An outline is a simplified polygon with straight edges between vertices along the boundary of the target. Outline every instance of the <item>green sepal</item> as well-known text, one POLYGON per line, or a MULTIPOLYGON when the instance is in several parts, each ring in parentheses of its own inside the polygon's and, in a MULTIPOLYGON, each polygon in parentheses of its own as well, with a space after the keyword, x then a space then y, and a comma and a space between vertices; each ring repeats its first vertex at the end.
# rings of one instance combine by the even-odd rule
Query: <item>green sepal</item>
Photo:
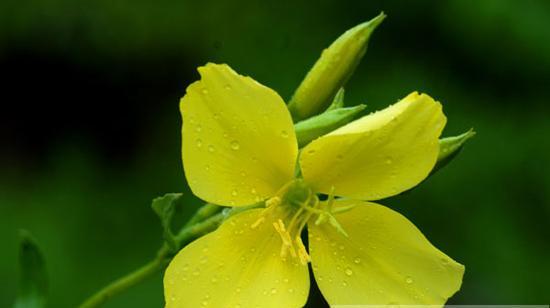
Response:
POLYGON ((439 140, 439 145, 440 149, 436 164, 432 170, 430 176, 445 166, 455 158, 459 153, 462 149, 465 143, 477 133, 471 129, 461 135, 443 138, 439 140))
POLYGON ((334 97, 332 102, 330 106, 328 107, 326 111, 329 111, 344 107, 344 101, 345 91, 343 87, 341 88, 340 88, 334 97))
POLYGON ((333 42, 328 48, 324 50, 320 57, 308 73, 293 95, 289 103, 288 108, 295 122, 311 117, 320 113, 328 107, 340 88, 344 86, 353 73, 355 69, 366 52, 369 39, 373 31, 383 20, 387 16, 381 12, 378 16, 367 22, 362 23, 348 30, 333 42))
POLYGON ((19 267, 20 275, 18 292, 14 308, 40 308, 45 307, 48 290, 48 281, 44 258, 37 244, 28 231, 24 230, 20 230, 19 235, 20 240, 19 253, 19 267))
POLYGON ((327 111, 319 115, 297 123, 294 126, 298 142, 300 148, 306 145, 313 140, 334 130, 354 120, 357 115, 367 107, 362 104, 354 107, 340 108, 327 111))
POLYGON ((183 194, 179 193, 168 193, 163 196, 155 198, 152 202, 152 208, 159 218, 163 229, 163 234, 164 240, 171 252, 175 252, 179 249, 177 241, 171 227, 174 214, 177 208, 182 205, 183 194))

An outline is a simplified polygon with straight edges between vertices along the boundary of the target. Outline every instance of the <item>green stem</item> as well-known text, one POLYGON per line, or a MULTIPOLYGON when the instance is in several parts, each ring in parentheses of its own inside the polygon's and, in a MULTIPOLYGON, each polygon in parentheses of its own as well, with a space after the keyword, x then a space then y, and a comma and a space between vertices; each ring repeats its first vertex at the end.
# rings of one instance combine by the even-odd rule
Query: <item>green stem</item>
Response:
POLYGON ((96 293, 79 306, 79 308, 89 308, 98 307, 109 299, 129 288, 154 275, 164 268, 164 261, 156 257, 154 260, 146 264, 134 271, 112 282, 96 293))
MULTIPOLYGON (((98 307, 104 303, 109 299, 153 276, 164 269, 173 257, 165 243, 159 250, 155 259, 132 272, 112 282, 91 296, 82 303, 78 308, 93 308, 98 307)), ((206 219, 204 215, 200 218, 205 219, 192 225, 182 229, 176 237, 178 243, 180 248, 185 246, 194 240, 203 235, 216 229, 227 215, 210 210, 209 214, 218 213, 206 219)))

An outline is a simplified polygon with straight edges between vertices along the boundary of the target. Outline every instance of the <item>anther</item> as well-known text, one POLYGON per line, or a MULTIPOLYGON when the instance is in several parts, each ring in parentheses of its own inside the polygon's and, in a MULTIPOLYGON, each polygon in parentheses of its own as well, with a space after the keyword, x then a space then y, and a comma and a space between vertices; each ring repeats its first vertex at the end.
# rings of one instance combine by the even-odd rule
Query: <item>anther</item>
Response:
POLYGON ((277 197, 273 197, 265 201, 266 208, 279 205, 281 203, 281 199, 280 198, 276 196, 277 197))
POLYGON ((256 228, 265 221, 265 217, 263 216, 259 217, 251 226, 251 229, 255 229, 256 228))

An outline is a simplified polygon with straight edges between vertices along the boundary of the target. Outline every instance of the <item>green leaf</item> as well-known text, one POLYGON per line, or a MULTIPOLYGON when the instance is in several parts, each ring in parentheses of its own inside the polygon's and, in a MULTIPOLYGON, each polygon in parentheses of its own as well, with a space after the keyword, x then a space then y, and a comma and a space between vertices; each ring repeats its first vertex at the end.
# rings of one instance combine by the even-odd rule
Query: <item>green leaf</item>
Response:
POLYGON ((179 193, 168 193, 161 197, 155 198, 152 202, 152 208, 160 219, 163 230, 163 236, 166 243, 169 249, 173 252, 177 251, 178 247, 177 242, 172 230, 171 226, 173 217, 177 207, 182 205, 183 194, 179 193))
POLYGON ((297 123, 294 126, 296 132, 299 148, 303 147, 313 140, 334 130, 350 122, 362 111, 366 108, 366 105, 359 105, 357 106, 344 108, 340 108, 327 111, 319 115, 297 123))
POLYGON ((470 130, 460 135, 451 137, 447 137, 439 140, 439 144, 440 148, 439 155, 436 164, 430 174, 430 176, 445 166, 455 158, 459 154, 463 147, 466 142, 476 134, 471 128, 470 130))
POLYGON ((29 232, 25 230, 21 230, 19 234, 20 241, 19 254, 19 264, 20 276, 18 293, 14 307, 17 308, 40 308, 45 307, 48 289, 48 282, 44 259, 37 245, 29 232))
POLYGON ((381 12, 378 16, 367 22, 362 23, 348 30, 333 42, 328 48, 324 50, 320 57, 308 73, 293 95, 288 105, 288 108, 295 122, 302 120, 321 113, 330 105, 337 92, 344 86, 355 70, 360 61, 366 52, 368 43, 372 33, 384 19, 386 15, 381 12))

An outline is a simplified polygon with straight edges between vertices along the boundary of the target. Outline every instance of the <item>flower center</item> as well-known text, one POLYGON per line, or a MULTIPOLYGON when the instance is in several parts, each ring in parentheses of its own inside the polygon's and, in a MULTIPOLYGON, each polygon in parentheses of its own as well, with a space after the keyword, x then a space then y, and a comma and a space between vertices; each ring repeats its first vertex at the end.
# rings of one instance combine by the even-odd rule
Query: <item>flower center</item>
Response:
POLYGON ((344 235, 348 236, 333 215, 332 206, 334 200, 332 194, 329 198, 328 202, 321 203, 318 197, 306 183, 301 179, 296 179, 283 186, 275 196, 266 201, 266 209, 259 219, 251 227, 255 228, 264 222, 267 216, 274 218, 272 224, 277 233, 279 234, 282 242, 280 255, 285 261, 289 255, 294 258, 298 258, 302 264, 306 264, 310 261, 310 257, 301 239, 301 233, 307 222, 314 217, 318 217, 315 222, 317 225, 327 222, 334 227, 344 235))

